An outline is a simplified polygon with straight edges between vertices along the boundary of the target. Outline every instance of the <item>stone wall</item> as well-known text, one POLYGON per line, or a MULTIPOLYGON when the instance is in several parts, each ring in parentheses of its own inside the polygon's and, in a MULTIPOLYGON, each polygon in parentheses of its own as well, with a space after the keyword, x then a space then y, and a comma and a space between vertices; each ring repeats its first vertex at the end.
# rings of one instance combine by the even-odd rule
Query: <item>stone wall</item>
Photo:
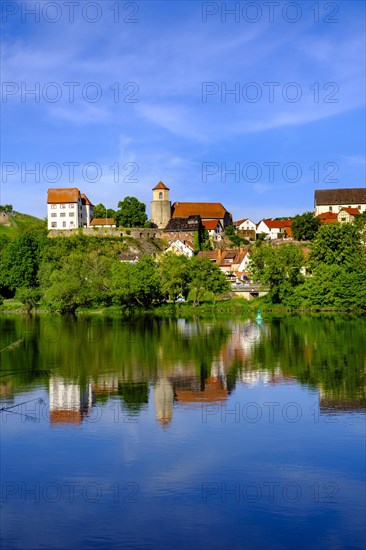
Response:
POLYGON ((75 235, 82 234, 87 236, 106 237, 132 237, 136 239, 159 238, 163 238, 164 236, 163 231, 158 229, 136 228, 127 229, 123 228, 82 228, 67 230, 50 230, 47 237, 69 237, 75 235))

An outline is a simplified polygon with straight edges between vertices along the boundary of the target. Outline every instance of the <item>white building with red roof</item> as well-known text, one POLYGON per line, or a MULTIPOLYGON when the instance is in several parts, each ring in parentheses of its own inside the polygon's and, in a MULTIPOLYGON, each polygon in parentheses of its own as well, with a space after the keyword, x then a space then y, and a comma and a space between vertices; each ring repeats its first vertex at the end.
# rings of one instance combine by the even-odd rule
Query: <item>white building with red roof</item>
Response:
POLYGON ((90 223, 93 218, 93 205, 89 200, 85 194, 81 194, 78 188, 48 188, 47 204, 48 230, 66 230, 75 229, 81 227, 89 227, 90 223))

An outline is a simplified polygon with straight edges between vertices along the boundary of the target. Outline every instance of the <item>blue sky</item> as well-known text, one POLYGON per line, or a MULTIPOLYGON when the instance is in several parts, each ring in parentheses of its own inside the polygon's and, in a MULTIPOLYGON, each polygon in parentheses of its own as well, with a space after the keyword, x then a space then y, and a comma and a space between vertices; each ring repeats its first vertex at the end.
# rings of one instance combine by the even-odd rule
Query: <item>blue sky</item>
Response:
POLYGON ((313 209, 313 189, 365 186, 365 3, 360 1, 318 2, 234 2, 166 1, 118 2, 106 0, 95 2, 71 2, 74 14, 66 1, 15 2, 4 0, 2 7, 2 115, 1 204, 10 203, 19 211, 45 218, 47 187, 77 187, 94 202, 115 208, 119 200, 131 194, 149 205, 152 187, 161 180, 170 187, 171 201, 221 201, 237 220, 248 216, 257 222, 262 218, 291 215, 313 209))

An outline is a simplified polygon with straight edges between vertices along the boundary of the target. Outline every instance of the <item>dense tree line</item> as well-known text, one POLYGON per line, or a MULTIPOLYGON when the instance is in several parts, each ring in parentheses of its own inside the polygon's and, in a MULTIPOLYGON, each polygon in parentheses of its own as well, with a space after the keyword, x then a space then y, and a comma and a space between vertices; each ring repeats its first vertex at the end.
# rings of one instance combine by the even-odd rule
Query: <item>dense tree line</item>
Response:
POLYGON ((191 260, 171 254, 163 255, 158 261, 148 256, 143 256, 138 263, 120 262, 120 253, 127 248, 123 239, 111 239, 78 235, 67 238, 61 237, 49 239, 46 232, 38 230, 26 233, 12 240, 0 238, 0 259, 2 267, 0 277, 0 295, 7 298, 15 297, 30 309, 40 305, 53 311, 73 312, 78 308, 106 306, 126 306, 147 308, 170 299, 174 300, 180 295, 186 298, 190 292, 195 306, 202 301, 206 292, 211 292, 213 297, 226 292, 228 287, 225 275, 208 260, 195 257, 191 260))
POLYGON ((281 303, 289 307, 342 308, 359 308, 366 309, 366 227, 365 223, 334 223, 320 226, 311 242, 308 249, 301 248, 292 243, 279 246, 263 243, 258 243, 251 251, 251 269, 255 280, 259 281, 269 288, 268 300, 273 303, 281 303))

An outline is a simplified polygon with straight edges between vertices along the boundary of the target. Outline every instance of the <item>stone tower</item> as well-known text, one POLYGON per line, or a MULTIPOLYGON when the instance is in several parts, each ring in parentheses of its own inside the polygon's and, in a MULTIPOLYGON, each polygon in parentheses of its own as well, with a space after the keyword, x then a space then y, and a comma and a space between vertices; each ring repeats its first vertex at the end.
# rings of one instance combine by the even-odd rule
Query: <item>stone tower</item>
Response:
POLYGON ((153 189, 153 199, 151 202, 151 221, 156 227, 163 230, 171 219, 171 203, 169 199, 169 189, 163 182, 159 182, 153 189))

